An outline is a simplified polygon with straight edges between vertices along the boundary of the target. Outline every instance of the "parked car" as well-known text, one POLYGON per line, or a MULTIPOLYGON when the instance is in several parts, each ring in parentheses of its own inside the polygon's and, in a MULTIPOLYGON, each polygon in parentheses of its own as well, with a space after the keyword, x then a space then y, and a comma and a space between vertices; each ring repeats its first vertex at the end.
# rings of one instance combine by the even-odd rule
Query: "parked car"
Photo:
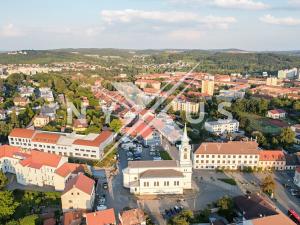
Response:
POLYGON ((103 184, 103 189, 106 189, 104 190, 108 189, 108 184, 109 183, 105 182, 103 184))
POLYGON ((106 210, 107 208, 107 206, 105 205, 98 205, 97 207, 97 211, 106 210))
POLYGON ((156 156, 153 157, 154 162, 155 161, 159 161, 162 160, 161 157, 156 155, 156 156))

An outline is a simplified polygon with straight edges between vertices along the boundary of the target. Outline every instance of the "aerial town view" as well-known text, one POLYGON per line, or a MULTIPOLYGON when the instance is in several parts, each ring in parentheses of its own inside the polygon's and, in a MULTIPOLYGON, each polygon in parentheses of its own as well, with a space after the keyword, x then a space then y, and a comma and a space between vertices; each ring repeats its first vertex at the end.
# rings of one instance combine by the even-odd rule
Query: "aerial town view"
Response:
POLYGON ((101 0, 81 1, 77 0, 10 0, 1 2, 0 27, 0 225, 300 225, 300 23, 300 0, 294 0, 101 0))

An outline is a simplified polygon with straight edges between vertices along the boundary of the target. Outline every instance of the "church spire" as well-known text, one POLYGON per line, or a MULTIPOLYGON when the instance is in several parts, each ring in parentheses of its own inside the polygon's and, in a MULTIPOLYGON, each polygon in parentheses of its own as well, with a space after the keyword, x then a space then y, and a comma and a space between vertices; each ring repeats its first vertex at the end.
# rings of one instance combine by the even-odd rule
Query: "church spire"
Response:
POLYGON ((182 139, 182 143, 189 143, 189 139, 187 133, 187 127, 185 122, 184 132, 183 133, 182 139))

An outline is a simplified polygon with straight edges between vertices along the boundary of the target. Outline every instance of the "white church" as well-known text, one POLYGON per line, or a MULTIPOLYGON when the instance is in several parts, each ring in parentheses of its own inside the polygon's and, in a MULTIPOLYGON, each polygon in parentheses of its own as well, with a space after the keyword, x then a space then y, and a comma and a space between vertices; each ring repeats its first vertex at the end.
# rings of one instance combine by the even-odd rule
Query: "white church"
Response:
POLYGON ((128 167, 123 170, 123 185, 125 188, 129 188, 131 193, 139 195, 150 195, 173 194, 183 194, 183 189, 192 189, 192 170, 191 151, 191 147, 189 143, 189 139, 187 135, 187 131, 185 126, 184 132, 179 149, 179 153, 180 157, 179 161, 177 160, 148 161, 132 161, 128 163, 128 167))

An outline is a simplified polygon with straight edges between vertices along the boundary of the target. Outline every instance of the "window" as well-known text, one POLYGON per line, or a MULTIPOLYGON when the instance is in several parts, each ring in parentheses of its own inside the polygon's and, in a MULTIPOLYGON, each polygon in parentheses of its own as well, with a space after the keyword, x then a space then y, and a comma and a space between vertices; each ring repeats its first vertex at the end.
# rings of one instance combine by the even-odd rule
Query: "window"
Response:
POLYGON ((169 181, 164 181, 164 186, 169 186, 169 181))
POLYGON ((159 182, 157 181, 155 181, 154 184, 155 187, 158 187, 159 186, 159 182))

